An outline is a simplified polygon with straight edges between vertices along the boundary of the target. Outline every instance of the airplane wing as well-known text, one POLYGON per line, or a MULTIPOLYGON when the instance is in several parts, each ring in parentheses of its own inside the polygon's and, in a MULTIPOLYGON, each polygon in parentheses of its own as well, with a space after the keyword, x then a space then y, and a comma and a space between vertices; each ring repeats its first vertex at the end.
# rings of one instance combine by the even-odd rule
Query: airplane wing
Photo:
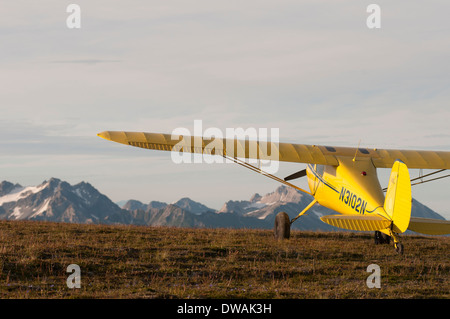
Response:
POLYGON ((237 157, 273 160, 284 162, 292 162, 339 166, 338 157, 345 157, 370 158, 376 168, 391 168, 396 160, 400 160, 406 164, 408 168, 417 169, 450 169, 450 151, 406 150, 362 148, 342 147, 285 143, 275 143, 249 140, 227 139, 177 135, 172 137, 171 134, 136 132, 107 131, 97 134, 102 138, 127 145, 149 149, 167 151, 175 151, 195 153, 203 153, 215 155, 228 155, 233 154, 237 157))
POLYGON ((431 235, 439 235, 450 234, 450 221, 444 220, 433 219, 423 218, 411 217, 408 229, 419 233, 431 235))

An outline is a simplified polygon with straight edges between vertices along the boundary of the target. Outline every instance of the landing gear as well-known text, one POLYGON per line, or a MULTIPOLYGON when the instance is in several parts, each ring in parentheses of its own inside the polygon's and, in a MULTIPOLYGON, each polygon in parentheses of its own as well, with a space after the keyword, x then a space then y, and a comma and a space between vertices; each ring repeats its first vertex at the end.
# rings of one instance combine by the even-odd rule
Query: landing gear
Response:
POLYGON ((375 244, 390 244, 390 240, 391 238, 390 236, 379 231, 375 231, 374 240, 375 240, 375 244))
POLYGON ((399 238, 398 238, 396 233, 395 233, 391 230, 390 232, 392 237, 394 241, 394 246, 395 250, 399 255, 403 255, 404 251, 404 247, 402 243, 400 243, 399 238))
POLYGON ((289 217, 287 213, 283 212, 281 212, 276 215, 274 229, 274 235, 276 239, 289 239, 290 237, 290 230, 291 222, 289 217))
POLYGON ((400 243, 399 239, 396 233, 394 233, 391 229, 390 231, 390 236, 384 233, 379 231, 375 231, 375 237, 374 235, 375 244, 390 244, 391 238, 392 238, 394 242, 394 246, 395 250, 398 254, 402 255, 404 251, 404 247, 402 243, 400 243))
POLYGON ((287 213, 283 212, 280 212, 276 215, 274 229, 274 237, 277 239, 289 239, 290 237, 290 228, 291 224, 301 216, 305 214, 305 213, 318 201, 314 199, 311 203, 300 212, 296 217, 291 220, 290 219, 287 213))

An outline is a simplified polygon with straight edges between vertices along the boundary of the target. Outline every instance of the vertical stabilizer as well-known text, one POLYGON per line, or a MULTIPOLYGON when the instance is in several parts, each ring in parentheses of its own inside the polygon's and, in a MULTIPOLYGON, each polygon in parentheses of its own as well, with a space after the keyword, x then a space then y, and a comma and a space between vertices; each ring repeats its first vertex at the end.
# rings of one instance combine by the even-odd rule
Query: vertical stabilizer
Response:
POLYGON ((398 160, 394 164, 390 175, 388 187, 384 205, 384 209, 386 212, 393 220, 393 231, 397 233, 402 233, 406 231, 409 225, 411 214, 412 199, 411 192, 411 185, 409 172, 407 166, 402 161, 398 160))

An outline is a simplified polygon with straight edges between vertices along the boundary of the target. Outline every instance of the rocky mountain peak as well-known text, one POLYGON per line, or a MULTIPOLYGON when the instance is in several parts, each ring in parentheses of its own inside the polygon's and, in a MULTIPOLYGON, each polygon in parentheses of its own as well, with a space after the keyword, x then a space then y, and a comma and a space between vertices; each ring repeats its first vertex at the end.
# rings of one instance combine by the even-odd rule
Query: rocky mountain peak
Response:
POLYGON ((256 193, 250 198, 250 202, 253 203, 260 201, 262 197, 257 193, 256 193))
POLYGON ((122 210, 88 183, 82 182, 74 186, 66 182, 56 178, 51 178, 37 186, 20 187, 12 187, 6 183, 2 183, 5 186, 3 194, 0 198, 0 219, 10 219, 21 220, 25 219, 34 220, 44 220, 66 222, 95 223, 110 219, 115 219, 122 210))
POLYGON ((221 213, 234 213, 245 216, 259 216, 258 211, 265 217, 267 214, 267 207, 274 205, 279 205, 287 203, 293 203, 297 204, 301 203, 304 198, 304 195, 295 189, 290 187, 283 186, 278 187, 275 191, 266 194, 262 196, 257 193, 252 196, 249 201, 227 201, 219 211, 221 213))
POLYGON ((262 197, 259 201, 262 203, 271 204, 269 203, 282 202, 287 202, 298 203, 302 200, 303 196, 303 194, 295 189, 291 187, 287 187, 283 185, 279 187, 275 190, 276 191, 267 194, 262 197))
POLYGON ((146 205, 141 202, 137 200, 128 200, 124 206, 123 205, 123 209, 130 210, 128 211, 141 210, 147 210, 147 205, 146 205))
POLYGON ((6 181, 2 181, 0 184, 0 196, 3 196, 10 193, 13 189, 17 188, 21 188, 22 186, 19 184, 14 184, 10 182, 6 181))
POLYGON ((198 202, 194 201, 189 198, 185 197, 186 198, 182 198, 173 204, 194 214, 201 214, 210 211, 216 211, 212 209, 211 209, 204 205, 198 202))
MULTIPOLYGON (((183 198, 172 204, 155 201, 146 204, 131 200, 122 209, 87 182, 81 182, 73 186, 66 182, 56 178, 52 178, 36 186, 29 186, 25 187, 5 181, 0 183, 0 219, 23 220, 38 220, 60 222, 85 223, 126 224, 190 227, 272 228, 276 214, 281 211, 286 212, 292 219, 312 201, 312 196, 301 193, 292 188, 281 186, 271 192, 264 195, 254 194, 249 200, 239 201, 228 200, 219 212, 215 211, 200 203, 187 198, 183 198)), ((335 230, 337 229, 319 220, 321 216, 336 213, 317 204, 297 222, 293 224, 294 229, 311 230, 335 230)), ((439 219, 445 219, 427 207, 413 199, 412 216, 439 219)))

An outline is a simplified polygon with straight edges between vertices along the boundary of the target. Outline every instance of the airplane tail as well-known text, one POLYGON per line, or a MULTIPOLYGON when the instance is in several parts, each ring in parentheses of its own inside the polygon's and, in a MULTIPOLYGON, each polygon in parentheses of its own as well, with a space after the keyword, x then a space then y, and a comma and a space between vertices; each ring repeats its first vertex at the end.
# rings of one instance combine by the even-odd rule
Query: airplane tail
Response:
POLYGON ((411 217, 412 198, 411 191, 411 185, 409 172, 407 167, 401 160, 396 160, 392 168, 389 180, 389 182, 384 205, 384 209, 391 218, 393 222, 393 231, 397 233, 404 233, 408 228, 411 217))

